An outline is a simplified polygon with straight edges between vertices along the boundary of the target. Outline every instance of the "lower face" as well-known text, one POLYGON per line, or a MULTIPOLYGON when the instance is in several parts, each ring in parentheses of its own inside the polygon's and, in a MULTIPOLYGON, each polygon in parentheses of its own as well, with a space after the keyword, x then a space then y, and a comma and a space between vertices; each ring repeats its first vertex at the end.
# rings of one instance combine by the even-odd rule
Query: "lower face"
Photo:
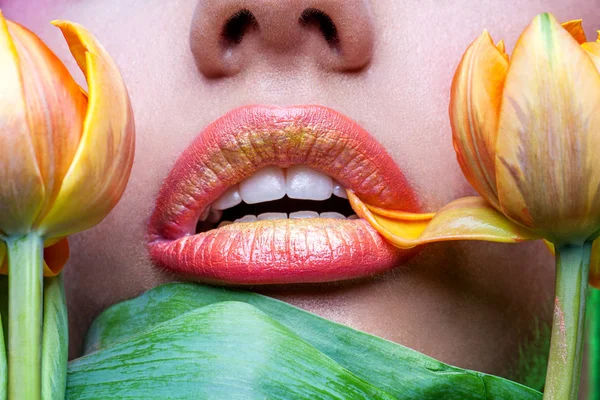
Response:
POLYGON ((64 1, 33 6, 17 1, 2 1, 4 16, 26 25, 42 37, 74 73, 77 68, 59 34, 47 22, 55 17, 80 22, 98 37, 118 64, 129 89, 135 115, 137 134, 136 158, 129 186, 120 204, 99 226, 71 238, 72 257, 65 271, 71 328, 72 357, 78 355, 88 325, 105 308, 167 281, 186 279, 241 286, 278 298, 341 323, 411 347, 450 364, 496 374, 533 384, 539 381, 536 360, 543 360, 552 306, 553 274, 551 257, 540 243, 512 245, 467 242, 439 243, 405 253, 389 247, 364 221, 346 218, 352 213, 336 184, 359 192, 375 204, 394 205, 407 211, 434 211, 453 199, 474 193, 460 173, 451 144, 447 111, 451 78, 466 46, 485 28, 513 45, 520 31, 540 11, 551 11, 562 21, 584 16, 587 30, 600 26, 600 9, 583 0, 575 7, 560 0, 524 1, 518 15, 506 15, 504 0, 465 0, 441 5, 432 1, 386 0, 360 1, 373 33, 366 58, 350 71, 332 67, 336 61, 324 56, 320 33, 311 29, 293 52, 277 47, 276 34, 261 40, 260 31, 249 31, 235 65, 227 71, 222 61, 193 43, 195 25, 208 24, 193 10, 218 4, 210 1, 64 1), (230 156, 239 161, 244 149, 255 152, 247 163, 218 163, 218 155, 244 131, 247 137, 230 156), (205 173, 204 184, 185 188, 185 175, 205 173), (183 242, 199 232, 204 242, 182 252, 183 242), (204 258, 190 263, 180 261, 199 248, 204 258), (193 206, 185 213, 178 212, 185 196, 191 195, 193 206), (332 149, 341 139, 350 144, 333 156, 332 149), (309 139, 318 142, 313 153, 304 147, 309 139), (268 153, 279 143, 285 151, 268 153), (219 167, 211 180, 208 171, 219 167), (234 127, 227 131, 229 117, 234 127), (255 217, 266 221, 247 222, 255 217), (147 244, 149 223, 151 243, 147 244))

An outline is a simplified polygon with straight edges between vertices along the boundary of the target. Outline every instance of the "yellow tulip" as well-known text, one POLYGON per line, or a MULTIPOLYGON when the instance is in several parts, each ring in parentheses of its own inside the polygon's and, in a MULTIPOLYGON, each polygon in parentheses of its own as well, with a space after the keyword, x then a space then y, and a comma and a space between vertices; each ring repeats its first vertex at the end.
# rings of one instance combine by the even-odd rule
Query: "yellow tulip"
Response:
MULTIPOLYGON (((75 23, 60 21, 53 22, 62 32, 76 61, 86 78, 89 92, 85 92, 73 79, 64 65, 38 37, 20 25, 4 19, 0 12, 0 177, 0 233, 7 238, 36 232, 45 239, 46 245, 58 246, 57 240, 95 225, 107 215, 120 199, 130 174, 134 152, 134 121, 129 97, 122 79, 114 63, 106 51, 86 29, 75 23)), ((46 264, 45 275, 55 275, 63 266, 52 263, 51 268, 46 264)), ((0 247, 0 266, 5 249, 0 247)), ((61 265, 66 261, 66 257, 59 257, 61 265)), ((65 249, 64 241, 60 248, 65 249)))
POLYGON ((515 222, 555 243, 581 243, 596 236, 600 227, 600 166, 596 153, 600 140, 600 74, 595 64, 597 43, 587 45, 580 21, 571 21, 561 26, 550 14, 541 14, 531 23, 518 40, 511 59, 505 54, 503 44, 495 45, 486 31, 467 50, 458 68, 452 85, 450 111, 454 147, 463 172, 473 187, 496 208, 515 222))

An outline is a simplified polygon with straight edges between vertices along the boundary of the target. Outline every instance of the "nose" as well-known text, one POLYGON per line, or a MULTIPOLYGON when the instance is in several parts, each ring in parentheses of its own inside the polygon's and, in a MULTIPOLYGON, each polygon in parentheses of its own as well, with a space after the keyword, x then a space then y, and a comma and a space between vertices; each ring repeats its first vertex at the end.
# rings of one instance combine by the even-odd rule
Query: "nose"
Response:
POLYGON ((331 71, 343 72, 360 70, 370 62, 373 49, 373 27, 371 10, 368 0, 199 0, 194 12, 190 33, 190 47, 199 71, 206 76, 212 78, 235 75, 259 61, 284 58, 289 63, 297 62, 297 57, 309 58, 321 68, 331 71))

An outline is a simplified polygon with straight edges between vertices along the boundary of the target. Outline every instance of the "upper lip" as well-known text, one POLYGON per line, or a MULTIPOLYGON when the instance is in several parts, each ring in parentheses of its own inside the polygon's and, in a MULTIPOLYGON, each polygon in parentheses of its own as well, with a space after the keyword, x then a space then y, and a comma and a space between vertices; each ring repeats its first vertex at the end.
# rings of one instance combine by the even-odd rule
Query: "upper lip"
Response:
POLYGON ((179 158, 162 186, 149 225, 150 241, 178 239, 194 233, 197 220, 202 212, 231 186, 237 184, 264 166, 273 165, 285 168, 295 164, 303 164, 329 175, 366 202, 375 206, 413 212, 420 211, 419 201, 407 180, 381 144, 355 122, 334 110, 321 106, 278 107, 274 106, 248 106, 233 110, 211 124, 201 132, 179 158))

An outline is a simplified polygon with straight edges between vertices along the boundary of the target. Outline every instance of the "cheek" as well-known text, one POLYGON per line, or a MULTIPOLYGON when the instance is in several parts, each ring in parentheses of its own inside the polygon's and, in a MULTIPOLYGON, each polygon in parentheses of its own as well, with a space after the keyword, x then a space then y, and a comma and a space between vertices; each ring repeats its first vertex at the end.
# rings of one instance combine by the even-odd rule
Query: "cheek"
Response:
POLYGON ((453 74, 462 54, 472 39, 468 32, 450 40, 447 34, 448 26, 447 22, 457 11, 457 6, 423 4, 419 5, 406 1, 384 1, 373 3, 377 29, 376 56, 365 79, 367 90, 360 94, 366 107, 361 118, 376 128, 370 130, 386 147, 404 171, 408 174, 419 193, 424 199, 424 204, 428 210, 433 211, 459 197, 474 194, 460 171, 452 144, 452 137, 448 113, 450 90, 453 74), (405 15, 410 8, 411 18, 399 18, 398 15, 405 15))

